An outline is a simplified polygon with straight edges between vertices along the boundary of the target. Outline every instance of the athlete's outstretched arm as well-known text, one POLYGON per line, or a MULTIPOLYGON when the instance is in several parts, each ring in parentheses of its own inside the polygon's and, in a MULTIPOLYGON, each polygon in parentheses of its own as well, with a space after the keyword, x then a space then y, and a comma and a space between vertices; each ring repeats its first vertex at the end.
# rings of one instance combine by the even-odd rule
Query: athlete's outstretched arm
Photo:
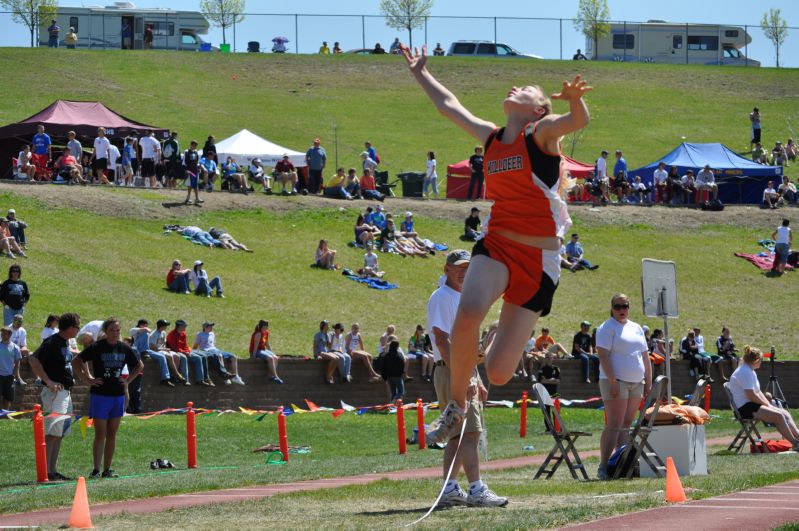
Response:
POLYGON ((584 94, 592 89, 578 74, 572 82, 564 81, 561 92, 551 96, 552 99, 568 100, 570 107, 570 111, 563 115, 549 115, 543 118, 538 128, 538 132, 542 135, 542 140, 559 138, 584 127, 590 122, 589 111, 583 98, 584 94))
POLYGON ((484 145, 491 131, 495 128, 494 124, 474 116, 469 110, 465 108, 453 94, 437 80, 430 73, 426 68, 427 57, 426 52, 426 46, 423 46, 421 54, 416 50, 414 55, 408 47, 402 45, 402 52, 408 64, 409 70, 434 104, 440 113, 448 118, 484 145))

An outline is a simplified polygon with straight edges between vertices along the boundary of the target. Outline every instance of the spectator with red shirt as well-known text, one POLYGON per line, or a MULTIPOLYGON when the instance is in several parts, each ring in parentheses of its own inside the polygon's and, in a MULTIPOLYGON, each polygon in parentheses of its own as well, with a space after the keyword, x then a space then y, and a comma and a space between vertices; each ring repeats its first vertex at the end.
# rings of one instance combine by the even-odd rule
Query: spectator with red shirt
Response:
POLYGON ((189 284, 191 270, 185 269, 181 269, 181 260, 175 259, 172 264, 171 268, 168 272, 166 278, 166 283, 169 290, 177 293, 184 294, 190 293, 189 284))
POLYGON ((256 326, 250 340, 249 352, 252 358, 258 359, 262 359, 266 362, 270 375, 269 380, 281 385, 285 382, 277 375, 277 366, 279 359, 277 355, 272 352, 269 340, 269 322, 265 320, 260 320, 256 326))
POLYGON ((283 158, 275 166, 275 187, 278 183, 282 184, 282 195, 297 195, 297 186, 298 176, 295 166, 290 162, 288 154, 284 154, 283 158), (286 187, 290 182, 291 186, 291 192, 287 192, 286 187))
POLYGON ((362 177, 360 179, 360 192, 363 198, 380 201, 384 201, 385 197, 384 195, 377 191, 375 180, 372 170, 364 168, 362 177))
MULTIPOLYGON (((187 324, 184 320, 179 319, 175 321, 175 328, 167 334, 166 341, 166 345, 169 350, 176 352, 185 357, 192 365, 196 384, 207 386, 215 386, 208 375, 208 361, 206 357, 197 354, 193 352, 188 345, 186 332, 187 324)), ((187 382, 189 381, 188 372, 186 369, 186 373, 183 375, 187 382)), ((182 367, 186 366, 181 363, 182 367)))

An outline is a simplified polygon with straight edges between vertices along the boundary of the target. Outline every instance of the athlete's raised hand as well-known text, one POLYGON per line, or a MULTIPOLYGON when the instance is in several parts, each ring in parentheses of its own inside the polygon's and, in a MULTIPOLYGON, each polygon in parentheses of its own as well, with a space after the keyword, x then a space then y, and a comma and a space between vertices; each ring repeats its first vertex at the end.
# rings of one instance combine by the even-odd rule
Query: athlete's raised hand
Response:
POLYGON ((406 45, 401 45, 402 54, 405 58, 410 70, 413 74, 418 74, 425 68, 427 60, 427 45, 422 46, 421 55, 418 48, 415 48, 413 53, 406 45))
POLYGON ((582 80, 580 75, 577 75, 572 82, 564 80, 561 92, 551 95, 551 99, 574 100, 579 100, 587 92, 592 90, 592 87, 588 86, 586 82, 582 80))

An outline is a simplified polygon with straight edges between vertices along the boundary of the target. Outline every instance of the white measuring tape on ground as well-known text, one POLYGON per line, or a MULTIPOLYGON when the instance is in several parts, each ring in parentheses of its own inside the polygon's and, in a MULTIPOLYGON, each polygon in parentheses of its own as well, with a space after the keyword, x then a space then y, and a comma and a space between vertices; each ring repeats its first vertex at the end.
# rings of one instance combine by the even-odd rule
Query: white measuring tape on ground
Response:
POLYGON ((466 422, 466 414, 468 414, 468 408, 471 407, 471 400, 467 404, 467 408, 465 412, 460 433, 458 444, 446 477, 443 482, 442 486, 433 504, 425 514, 416 520, 402 527, 410 527, 419 523, 428 517, 436 508, 446 488, 447 483, 450 481, 455 464, 457 460, 457 456, 459 451, 465 434, 466 422))

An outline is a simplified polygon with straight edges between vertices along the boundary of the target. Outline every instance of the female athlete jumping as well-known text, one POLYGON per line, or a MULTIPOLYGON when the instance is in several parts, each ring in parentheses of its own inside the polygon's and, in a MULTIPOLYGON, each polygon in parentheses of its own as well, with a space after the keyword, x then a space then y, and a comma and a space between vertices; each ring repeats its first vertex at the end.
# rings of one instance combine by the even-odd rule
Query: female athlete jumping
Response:
POLYGON ((501 295, 504 299, 498 329, 491 344, 487 347, 485 365, 490 383, 503 384, 512 377, 522 351, 538 318, 549 313, 559 278, 559 252, 562 237, 571 223, 564 203, 560 196, 561 169, 560 138, 589 124, 589 113, 582 96, 591 89, 578 75, 572 82, 564 81, 561 92, 550 97, 569 101, 570 111, 563 115, 551 114, 551 101, 538 86, 512 87, 502 103, 507 122, 503 128, 477 117, 464 107, 452 93, 432 76, 426 67, 426 49, 415 53, 403 46, 403 52, 411 73, 440 112, 485 146, 484 168, 487 198, 493 202, 486 235, 474 247, 452 333, 451 401, 427 435, 435 442, 444 442, 458 435, 464 417, 470 378, 478 362, 479 329, 490 308, 501 295))

